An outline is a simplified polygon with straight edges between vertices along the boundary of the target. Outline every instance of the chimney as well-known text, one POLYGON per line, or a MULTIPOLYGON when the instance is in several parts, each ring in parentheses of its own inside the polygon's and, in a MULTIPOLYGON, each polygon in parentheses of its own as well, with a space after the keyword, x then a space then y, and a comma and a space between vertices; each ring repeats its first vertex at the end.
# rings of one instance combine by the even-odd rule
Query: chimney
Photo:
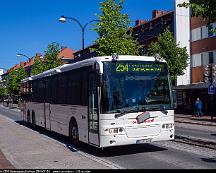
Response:
POLYGON ((61 46, 61 52, 68 47, 65 46, 61 46))
POLYGON ((144 24, 148 21, 144 20, 136 20, 135 22, 135 26, 142 25, 140 24, 144 24))
POLYGON ((20 66, 24 67, 25 63, 26 62, 20 62, 20 66))
POLYGON ((36 57, 41 57, 41 53, 36 53, 35 57, 38 58, 36 57))
POLYGON ((157 18, 167 13, 167 11, 163 10, 153 10, 152 13, 152 18, 157 18))

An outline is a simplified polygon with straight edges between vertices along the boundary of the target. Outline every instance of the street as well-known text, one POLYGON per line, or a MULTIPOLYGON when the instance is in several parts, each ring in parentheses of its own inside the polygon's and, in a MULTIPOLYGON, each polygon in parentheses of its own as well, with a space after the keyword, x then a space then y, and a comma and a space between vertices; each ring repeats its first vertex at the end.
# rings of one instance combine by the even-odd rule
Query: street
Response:
POLYGON ((191 124, 185 124, 181 123, 183 124, 176 123, 176 127, 175 131, 176 133, 174 134, 178 135, 191 136, 198 138, 206 139, 207 140, 211 140, 216 142, 216 127, 202 126, 199 127, 201 128, 195 128, 198 126, 191 124))
MULTIPOLYGON (((55 169, 57 168, 62 169, 216 169, 216 150, 173 141, 167 141, 155 142, 148 144, 124 146, 119 147, 107 148, 103 150, 84 144, 81 145, 80 148, 71 148, 68 144, 68 139, 61 135, 38 128, 34 129, 21 121, 20 113, 0 107, 0 148, 3 152, 8 160, 17 168, 22 169, 36 169, 40 168, 55 169)), ((176 134, 182 134, 186 136, 192 135, 196 136, 200 133, 202 138, 211 138, 213 141, 215 137, 215 132, 211 131, 209 127, 203 127, 198 130, 190 125, 185 126, 176 122, 176 134)))

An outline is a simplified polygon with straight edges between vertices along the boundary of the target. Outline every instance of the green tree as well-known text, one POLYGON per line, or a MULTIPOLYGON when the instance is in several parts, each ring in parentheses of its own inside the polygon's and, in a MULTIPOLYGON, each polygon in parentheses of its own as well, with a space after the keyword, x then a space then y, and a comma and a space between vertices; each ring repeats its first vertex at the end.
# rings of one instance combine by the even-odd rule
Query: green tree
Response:
POLYGON ((177 45, 173 36, 172 31, 171 33, 167 27, 163 33, 159 35, 158 40, 158 41, 153 43, 150 45, 148 55, 153 56, 157 54, 159 54, 161 58, 162 58, 167 62, 171 78, 173 82, 176 80, 178 75, 183 75, 185 70, 187 66, 187 62, 189 58, 186 47, 182 48, 180 48, 178 44, 177 45))
MULTIPOLYGON (((211 23, 216 21, 216 1, 214 0, 189 0, 189 2, 185 2, 181 4, 178 4, 179 7, 187 7, 185 8, 191 7, 192 9, 192 14, 195 16, 200 16, 205 20, 207 20, 207 25, 209 25, 211 23)), ((211 30, 214 32, 216 32, 216 28, 211 30)))
POLYGON ((93 29, 96 30, 100 37, 94 42, 99 46, 96 50, 98 54, 98 55, 102 56, 107 55, 111 55, 114 53, 116 53, 124 55, 130 54, 137 55, 139 54, 139 48, 141 48, 138 44, 138 42, 132 37, 129 25, 130 21, 127 14, 122 14, 121 11, 123 7, 124 0, 120 0, 117 4, 116 0, 107 0, 104 2, 100 2, 101 7, 100 8, 101 12, 102 10, 102 15, 97 15, 100 21, 94 25, 97 27, 93 29), (127 32, 130 31, 130 33, 127 32))
POLYGON ((25 78, 26 76, 27 78, 27 75, 25 69, 22 67, 21 67, 17 69, 12 71, 12 72, 9 73, 9 77, 7 85, 7 87, 9 94, 14 95, 18 95, 20 94, 21 80, 25 78))
POLYGON ((6 95, 7 94, 6 89, 5 87, 0 87, 0 96, 6 95))
POLYGON ((37 58, 35 58, 34 61, 33 68, 31 73, 32 75, 36 75, 43 72, 44 70, 44 63, 41 59, 37 58))
POLYGON ((47 70, 54 68, 58 66, 62 65, 62 63, 61 59, 58 58, 58 54, 59 54, 61 49, 59 44, 54 42, 50 44, 49 44, 46 51, 45 52, 44 70, 44 71, 47 70))

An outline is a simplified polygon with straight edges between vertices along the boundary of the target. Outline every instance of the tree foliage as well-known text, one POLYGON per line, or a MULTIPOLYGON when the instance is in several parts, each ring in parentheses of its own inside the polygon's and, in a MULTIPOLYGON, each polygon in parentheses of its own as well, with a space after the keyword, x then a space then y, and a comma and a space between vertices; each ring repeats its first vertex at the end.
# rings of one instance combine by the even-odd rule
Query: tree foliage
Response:
POLYGON ((0 87, 0 96, 6 95, 7 93, 7 91, 5 87, 0 87))
POLYGON ((128 54, 138 55, 139 53, 139 48, 138 43, 131 35, 131 31, 129 34, 128 32, 130 28, 129 26, 130 22, 130 21, 127 14, 122 14, 121 11, 123 7, 124 0, 120 0, 119 2, 116 2, 116 0, 107 0, 104 2, 100 2, 101 8, 100 6, 101 13, 102 11, 101 15, 97 15, 100 21, 94 25, 97 27, 93 30, 96 30, 100 37, 95 42, 98 46, 97 50, 98 55, 104 56, 105 55, 110 55, 114 53, 125 55, 128 54))
POLYGON ((9 94, 16 95, 20 94, 21 80, 25 78, 26 76, 27 78, 27 75, 25 69, 22 67, 21 67, 17 69, 12 71, 12 72, 9 73, 9 77, 7 85, 7 89, 9 94))
MULTIPOLYGON (((209 25, 211 23, 216 21, 216 1, 214 0, 189 0, 189 2, 185 2, 181 4, 178 4, 179 7, 187 7, 185 8, 191 7, 192 9, 192 14, 195 16, 200 16, 205 20, 207 20, 207 25, 209 25)), ((216 29, 214 29, 213 32, 216 32, 216 29)))
POLYGON ((178 47, 180 45, 176 44, 176 43, 174 38, 172 32, 171 33, 167 27, 163 33, 159 35, 158 41, 153 43, 150 45, 148 55, 153 56, 157 54, 159 54, 161 58, 162 58, 167 62, 169 69, 170 74, 173 81, 175 81, 176 80, 178 75, 183 75, 185 70, 187 66, 187 62, 189 58, 186 47, 182 48, 178 47))
POLYGON ((35 57, 33 67, 31 74, 34 75, 36 75, 43 72, 44 70, 44 64, 42 60, 38 58, 35 57))
POLYGON ((50 44, 49 44, 46 51, 45 52, 44 70, 44 71, 47 70, 54 68, 58 66, 62 65, 62 63, 61 59, 58 58, 58 54, 59 54, 61 49, 59 44, 54 42, 50 44))

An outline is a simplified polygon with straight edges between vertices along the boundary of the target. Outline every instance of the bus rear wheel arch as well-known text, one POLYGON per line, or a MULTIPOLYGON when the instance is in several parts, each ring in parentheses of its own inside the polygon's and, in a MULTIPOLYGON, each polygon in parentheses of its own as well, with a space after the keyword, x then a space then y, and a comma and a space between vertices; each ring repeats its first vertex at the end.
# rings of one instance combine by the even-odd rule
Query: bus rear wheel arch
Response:
POLYGON ((76 146, 79 146, 79 132, 77 123, 75 119, 73 117, 70 122, 69 131, 69 136, 70 144, 72 144, 76 146))

